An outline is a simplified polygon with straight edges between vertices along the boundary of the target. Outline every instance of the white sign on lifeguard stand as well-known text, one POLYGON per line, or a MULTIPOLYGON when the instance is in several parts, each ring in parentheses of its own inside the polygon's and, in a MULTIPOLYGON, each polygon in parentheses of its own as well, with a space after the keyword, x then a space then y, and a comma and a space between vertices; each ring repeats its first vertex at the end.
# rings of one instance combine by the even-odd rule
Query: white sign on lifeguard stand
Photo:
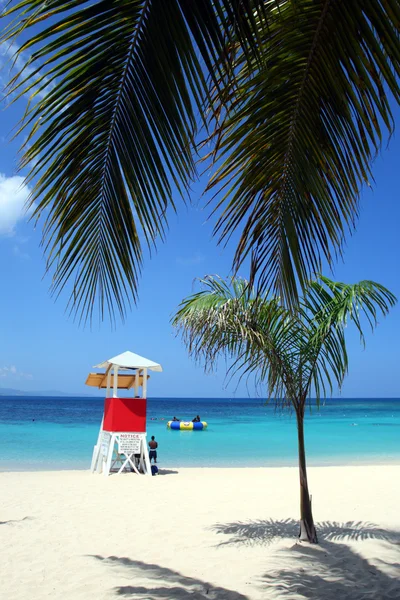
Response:
POLYGON ((147 442, 146 420, 147 408, 147 383, 149 370, 162 372, 161 365, 128 351, 93 367, 106 370, 102 373, 90 373, 86 381, 87 385, 106 389, 106 396, 103 417, 97 442, 94 448, 91 466, 91 471, 101 473, 107 476, 111 472, 121 473, 125 470, 151 475, 151 470, 147 442), (134 398, 118 398, 118 389, 128 390, 134 388, 134 398), (123 374, 119 371, 130 371, 123 374))

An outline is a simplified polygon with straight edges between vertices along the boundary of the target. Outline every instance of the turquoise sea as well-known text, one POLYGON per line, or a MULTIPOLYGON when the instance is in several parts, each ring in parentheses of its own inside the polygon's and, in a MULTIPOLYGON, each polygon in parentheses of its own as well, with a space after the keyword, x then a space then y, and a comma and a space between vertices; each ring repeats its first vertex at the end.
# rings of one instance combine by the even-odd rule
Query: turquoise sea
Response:
MULTIPOLYGON (((288 466, 297 464, 297 441, 295 415, 274 409, 273 404, 266 405, 262 399, 189 399, 155 398, 148 401, 148 435, 155 435, 159 445, 159 463, 162 467, 197 466, 231 467, 236 466, 288 466), (206 431, 169 431, 165 422, 174 415, 183 420, 190 420, 197 414, 210 425, 206 431)), ((85 469, 89 468, 93 446, 96 441, 104 404, 102 398, 74 397, 0 397, 0 470, 85 469)), ((306 413, 306 443, 309 465, 365 464, 395 462, 400 463, 400 399, 341 399, 329 399, 319 410, 314 406, 306 413)))

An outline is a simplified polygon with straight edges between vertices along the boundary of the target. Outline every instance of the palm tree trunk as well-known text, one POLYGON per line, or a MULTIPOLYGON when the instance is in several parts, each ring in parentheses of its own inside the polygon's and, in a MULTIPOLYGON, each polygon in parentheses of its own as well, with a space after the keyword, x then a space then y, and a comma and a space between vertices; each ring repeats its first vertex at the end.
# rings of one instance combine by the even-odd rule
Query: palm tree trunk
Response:
POLYGON ((298 436, 299 469, 300 481, 300 528, 299 539, 302 541, 307 541, 311 543, 318 543, 318 541, 313 519, 311 501, 309 494, 307 477, 306 462, 304 435, 304 405, 302 402, 300 406, 296 411, 298 436))

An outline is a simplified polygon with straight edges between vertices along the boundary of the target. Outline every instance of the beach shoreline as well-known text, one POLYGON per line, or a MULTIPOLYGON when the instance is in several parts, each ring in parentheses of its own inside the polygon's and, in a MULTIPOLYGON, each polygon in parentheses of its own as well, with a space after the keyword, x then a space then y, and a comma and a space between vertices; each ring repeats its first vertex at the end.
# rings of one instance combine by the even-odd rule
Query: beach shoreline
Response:
POLYGON ((400 521, 397 501, 400 490, 400 465, 309 467, 309 482, 320 545, 297 544, 299 505, 298 469, 294 467, 217 468, 161 468, 157 478, 127 474, 109 476, 91 475, 87 470, 0 472, 0 484, 2 491, 0 560, 6 577, 2 582, 4 596, 14 600, 70 597, 78 600, 119 598, 166 599, 260 600, 264 598, 322 598, 329 600, 375 597, 396 600, 400 595, 399 573, 400 521))
MULTIPOLYGON (((338 467, 342 468, 353 467, 400 466, 400 457, 390 456, 373 460, 369 457, 356 460, 352 457, 345 458, 341 461, 336 458, 317 461, 312 457, 308 462, 308 467, 313 469, 324 468, 333 468, 338 467)), ((30 464, 23 460, 19 460, 14 463, 7 461, 0 461, 0 474, 5 473, 11 473, 74 472, 90 472, 89 465, 89 461, 85 461, 85 466, 75 466, 67 465, 54 468, 54 463, 50 463, 41 468, 35 463, 30 464)), ((203 470, 212 469, 216 470, 249 469, 297 469, 297 464, 296 460, 292 460, 285 462, 279 462, 267 464, 254 464, 250 462, 246 465, 239 464, 223 465, 205 465, 169 464, 165 465, 162 461, 158 466, 162 469, 177 469, 181 471, 192 470, 203 470)))

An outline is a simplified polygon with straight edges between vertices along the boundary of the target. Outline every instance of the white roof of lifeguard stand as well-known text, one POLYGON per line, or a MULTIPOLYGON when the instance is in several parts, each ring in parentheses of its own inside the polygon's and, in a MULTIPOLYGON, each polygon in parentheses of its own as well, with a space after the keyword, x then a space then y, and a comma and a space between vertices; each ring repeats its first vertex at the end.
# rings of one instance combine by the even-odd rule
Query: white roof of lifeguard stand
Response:
POLYGON ((162 372, 162 368, 160 364, 154 362, 146 358, 140 356, 130 351, 127 351, 123 353, 107 360, 99 364, 94 366, 94 368, 104 368, 106 369, 111 366, 116 366, 123 369, 146 369, 158 372, 162 372))

